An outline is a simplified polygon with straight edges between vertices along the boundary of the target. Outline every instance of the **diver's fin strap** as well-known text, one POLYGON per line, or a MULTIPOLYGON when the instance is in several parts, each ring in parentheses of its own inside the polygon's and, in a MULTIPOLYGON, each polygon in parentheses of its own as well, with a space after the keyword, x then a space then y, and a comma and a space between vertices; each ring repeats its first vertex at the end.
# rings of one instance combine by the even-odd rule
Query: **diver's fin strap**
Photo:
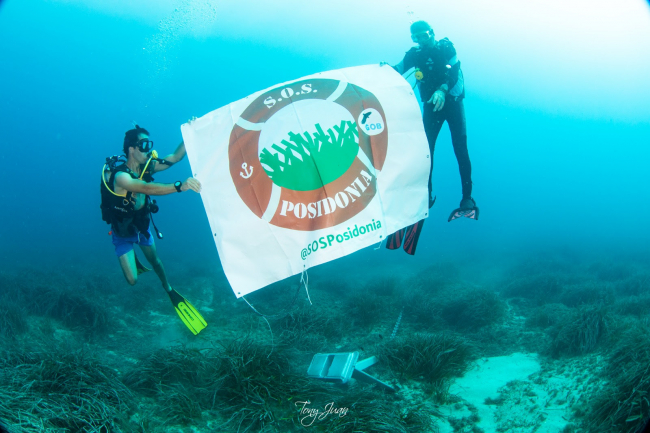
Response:
POLYGON ((464 217, 471 219, 478 220, 479 216, 479 208, 476 206, 470 209, 464 209, 458 208, 452 211, 447 221, 450 222, 455 219, 459 218, 464 217))
POLYGON ((201 315, 192 305, 192 304, 176 291, 173 288, 168 294, 179 316, 183 322, 194 335, 196 335, 203 329, 207 327, 207 323, 201 315))
POLYGON ((398 249, 401 247, 405 232, 406 228, 403 228, 388 236, 386 240, 386 248, 392 250, 398 249))
POLYGON ((408 227, 405 234, 403 248, 405 252, 411 255, 415 254, 417 246, 422 229, 425 220, 423 219, 408 227))

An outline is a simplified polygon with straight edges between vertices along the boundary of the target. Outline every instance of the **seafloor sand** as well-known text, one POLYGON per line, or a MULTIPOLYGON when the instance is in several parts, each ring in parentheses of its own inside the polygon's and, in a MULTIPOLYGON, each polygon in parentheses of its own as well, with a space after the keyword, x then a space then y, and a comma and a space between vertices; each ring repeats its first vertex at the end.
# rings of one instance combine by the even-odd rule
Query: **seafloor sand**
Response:
MULTIPOLYGON (((480 421, 475 425, 488 431, 497 431, 497 425, 501 423, 493 405, 486 404, 487 399, 496 399, 500 397, 500 393, 507 384, 514 381, 528 382, 529 377, 540 370, 540 364, 535 354, 527 354, 515 353, 511 355, 480 359, 465 375, 454 382, 450 389, 450 393, 455 394, 466 402, 474 406, 477 410, 480 421)), ((525 404, 515 406, 517 413, 512 413, 511 417, 525 424, 530 424, 529 418, 531 414, 525 404)), ((557 431, 564 427, 565 422, 561 425, 556 425, 557 431)), ((453 415, 453 408, 449 408, 449 415, 453 415)), ((536 417, 535 412, 531 416, 536 417)))
MULTIPOLYGON (((466 403, 475 407, 480 419, 476 426, 487 432, 505 431, 518 432, 556 433, 562 431, 573 418, 572 406, 578 402, 583 392, 592 393, 596 385, 585 387, 584 380, 598 369, 599 359, 595 357, 563 365, 560 369, 551 363, 542 368, 537 354, 512 353, 512 355, 480 359, 464 376, 456 380, 450 388, 450 392, 458 396, 466 403)), ((457 410, 452 407, 445 407, 449 416, 458 416, 457 410)), ((454 431, 450 425, 441 424, 441 433, 454 431)))

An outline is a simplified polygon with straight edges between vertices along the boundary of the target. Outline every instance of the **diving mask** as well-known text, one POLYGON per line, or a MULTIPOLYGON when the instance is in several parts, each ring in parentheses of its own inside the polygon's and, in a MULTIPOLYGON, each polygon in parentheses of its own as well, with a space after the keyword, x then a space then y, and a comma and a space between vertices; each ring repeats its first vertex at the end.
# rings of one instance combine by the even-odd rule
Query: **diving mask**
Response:
POLYGON ((413 42, 421 44, 426 42, 432 37, 432 33, 429 29, 427 31, 415 33, 416 34, 411 34, 411 38, 413 42))
POLYGON ((147 153, 153 149, 154 142, 148 139, 142 139, 137 141, 135 147, 139 149, 142 153, 147 153))

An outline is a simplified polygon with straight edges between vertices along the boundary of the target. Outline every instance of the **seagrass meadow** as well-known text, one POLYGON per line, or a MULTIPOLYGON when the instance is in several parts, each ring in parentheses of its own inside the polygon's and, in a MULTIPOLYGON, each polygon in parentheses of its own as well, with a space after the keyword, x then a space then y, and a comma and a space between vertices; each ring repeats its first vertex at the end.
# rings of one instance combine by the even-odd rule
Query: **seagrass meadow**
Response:
MULTIPOLYGON (((650 138, 650 4, 644 0, 446 1, 431 0, 302 2, 290 0, 0 0, 0 433, 502 433, 640 433, 650 418, 650 215, 649 184, 650 138), (154 244, 171 285, 199 311, 208 325, 195 336, 178 316, 155 271, 125 277, 100 206, 105 162, 123 154, 126 133, 136 124, 150 131, 125 150, 185 156, 154 176, 157 185, 154 244), (418 111, 431 115, 433 107, 416 89, 426 87, 428 65, 396 73, 408 50, 423 50, 409 26, 420 19, 430 24, 426 40, 456 51, 447 64, 432 60, 447 75, 456 70, 453 87, 433 92, 457 111, 467 132, 452 141, 448 118, 430 150, 418 111), (202 159, 180 145, 193 119, 216 122, 213 112, 253 106, 250 116, 226 115, 223 137, 250 134, 238 154, 228 143, 215 142, 202 159), (387 248, 387 230, 397 222, 387 196, 421 202, 426 213, 415 255, 387 248), (252 220, 280 239, 289 230, 311 234, 300 248, 328 246, 314 255, 262 254, 267 239, 246 227, 226 231, 212 224, 215 214, 234 224, 252 220), (346 384, 308 376, 314 355, 356 353, 365 373, 386 384, 382 387, 357 372, 346 384), (234 277, 266 277, 276 270, 296 274, 238 298, 230 265, 242 265, 234 277), (461 171, 469 168, 476 220, 462 217, 448 221, 463 198, 461 171), (367 214, 354 221, 345 216, 316 236, 311 221, 356 206, 367 214), (278 209, 303 224, 299 228, 271 223, 271 196, 278 209), (328 75, 351 67, 372 89, 328 75), (387 100, 387 76, 410 106, 387 100), (430 207, 425 210, 426 168, 432 166, 430 207), (332 250, 350 254, 307 269, 332 250), (327 75, 327 90, 303 79, 327 75), (418 142, 422 149, 419 167, 408 158, 418 142), (187 188, 191 177, 204 183, 200 195, 187 188), (251 186, 255 176, 264 176, 263 194, 251 186), (272 108, 284 114, 258 122, 272 108), (319 193, 338 181, 337 194, 319 193), (210 163, 232 170, 209 172, 210 163), (315 108, 336 106, 324 116, 315 108), (372 236, 378 243, 358 250, 372 236), (281 261, 292 256, 300 267, 281 261)), ((142 265, 153 267, 136 246, 142 265)))
POLYGON ((2 291, 0 306, 1 380, 0 418, 15 432, 100 432, 269 431, 386 432, 493 431, 634 432, 642 425, 648 409, 650 348, 647 337, 650 325, 648 314, 650 276, 644 260, 582 262, 579 257, 542 253, 507 266, 482 268, 470 263, 438 262, 416 271, 390 266, 370 280, 362 274, 355 278, 331 277, 335 264, 312 271, 309 288, 311 304, 297 281, 279 283, 247 298, 255 307, 270 317, 265 320, 231 295, 225 278, 197 268, 183 277, 186 296, 191 297, 210 325, 195 338, 176 316, 152 273, 143 275, 141 287, 110 290, 110 276, 87 269, 72 278, 67 273, 23 269, 0 273, 2 291), (395 394, 354 380, 346 385, 307 378, 306 371, 313 354, 360 351, 360 358, 377 356, 380 360, 369 372, 399 390, 395 394), (485 365, 492 366, 475 379, 470 378, 485 365), (505 359, 512 363, 503 371, 497 364, 505 359), (523 375, 516 368, 527 363, 527 369, 523 375))

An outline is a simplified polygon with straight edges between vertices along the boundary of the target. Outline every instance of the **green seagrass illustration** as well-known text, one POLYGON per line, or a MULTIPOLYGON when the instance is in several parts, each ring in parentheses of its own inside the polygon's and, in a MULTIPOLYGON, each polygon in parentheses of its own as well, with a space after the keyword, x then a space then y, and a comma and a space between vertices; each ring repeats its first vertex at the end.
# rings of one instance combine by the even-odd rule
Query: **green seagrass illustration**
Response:
POLYGON ((326 134, 319 123, 315 125, 316 132, 312 134, 308 132, 301 134, 289 132, 289 141, 284 139, 280 142, 286 147, 275 144, 271 146, 275 153, 271 153, 267 148, 260 153, 260 160, 267 174, 276 185, 298 191, 307 191, 317 189, 337 179, 349 169, 357 155, 359 147, 356 138, 358 134, 356 122, 341 121, 340 125, 328 129, 326 134), (283 154, 283 161, 279 156, 283 154))

